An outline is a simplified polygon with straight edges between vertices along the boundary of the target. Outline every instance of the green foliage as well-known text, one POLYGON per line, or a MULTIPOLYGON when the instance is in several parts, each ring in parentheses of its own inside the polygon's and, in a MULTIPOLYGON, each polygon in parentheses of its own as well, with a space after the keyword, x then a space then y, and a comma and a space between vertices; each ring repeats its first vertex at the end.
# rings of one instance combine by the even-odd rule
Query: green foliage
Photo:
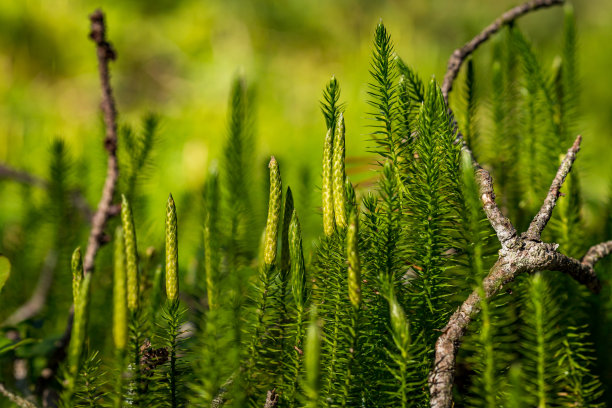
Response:
MULTIPOLYGON (((485 278, 497 256, 498 244, 483 210, 472 160, 457 141, 459 129, 469 149, 491 162, 500 204, 517 226, 522 226, 540 203, 564 149, 568 148, 576 125, 577 78, 575 26, 568 8, 562 61, 549 76, 526 37, 514 26, 505 31, 493 51, 491 93, 470 59, 458 107, 451 113, 435 80, 425 84, 395 52, 390 34, 382 23, 376 26, 368 92, 377 175, 374 187, 352 184, 347 177, 347 135, 338 79, 327 82, 320 105, 325 121, 321 193, 323 233, 311 251, 297 215, 309 217, 310 176, 304 175, 295 201, 291 188, 283 188, 279 164, 273 156, 269 163, 269 179, 258 188, 254 170, 253 97, 243 78, 234 81, 229 102, 228 136, 219 173, 211 166, 201 197, 204 209, 195 218, 176 211, 199 201, 188 195, 167 198, 164 236, 153 237, 155 243, 165 243, 165 258, 160 262, 151 248, 144 253, 137 244, 152 238, 135 227, 141 207, 132 205, 155 146, 158 117, 147 116, 141 133, 122 128, 121 226, 116 226, 112 263, 108 252, 99 251, 96 275, 83 273, 80 249, 74 252, 72 286, 65 282, 62 292, 73 292, 75 317, 63 378, 54 385, 61 393, 61 406, 168 407, 199 406, 262 407, 268 391, 276 390, 279 407, 428 407, 428 376, 434 364, 434 345, 451 314, 470 293, 480 296, 480 314, 469 327, 458 356, 455 395, 458 407, 603 406, 604 381, 595 374, 598 367, 591 342, 607 336, 581 323, 590 305, 588 295, 567 278, 543 272, 516 281, 507 292, 485 300, 485 278), (202 248, 191 259, 177 243, 189 242, 190 224, 200 225, 197 236, 202 248), (267 219, 264 227, 256 193, 265 187, 268 196, 267 219), (100 317, 99 307, 113 303, 112 337, 109 316, 100 317), (493 137, 480 126, 491 122, 493 137)), ((582 218, 582 194, 576 171, 570 174, 547 232, 566 254, 577 257, 584 252, 589 227, 582 218)), ((53 143, 48 202, 58 254, 65 250, 59 237, 72 238, 66 232, 73 216, 69 161, 64 143, 53 143)), ((30 325, 16 328, 26 340, 0 344, 0 361, 28 359, 33 370, 40 370, 42 358, 27 348, 34 342, 30 325)), ((609 302, 596 305, 601 322, 611 317, 609 302)), ((0 265, 0 290, 7 278, 0 265)))

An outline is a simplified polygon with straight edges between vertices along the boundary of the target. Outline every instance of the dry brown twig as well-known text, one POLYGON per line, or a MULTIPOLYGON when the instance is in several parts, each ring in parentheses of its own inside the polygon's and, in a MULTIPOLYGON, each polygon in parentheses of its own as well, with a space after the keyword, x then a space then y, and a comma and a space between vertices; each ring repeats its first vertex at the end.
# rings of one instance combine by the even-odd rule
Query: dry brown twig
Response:
MULTIPOLYGON (((108 219, 118 213, 118 207, 112 203, 119 174, 117 151, 117 115, 110 80, 109 63, 116 59, 116 54, 112 46, 106 39, 106 30, 103 12, 99 9, 90 15, 91 27, 90 38, 95 42, 98 62, 98 67, 102 91, 102 97, 101 108, 103 113, 106 132, 104 142, 104 146, 108 154, 106 178, 98 206, 92 218, 92 225, 83 261, 84 274, 93 273, 95 266, 95 259, 100 247, 110 240, 104 231, 108 219)), ((46 369, 44 369, 38 382, 37 389, 42 395, 47 391, 49 381, 53 378, 59 364, 65 357, 65 350, 70 340, 73 320, 73 309, 69 315, 68 323, 64 334, 57 344, 50 358, 46 369)))
POLYGON ((510 24, 520 17, 533 11, 540 9, 563 4, 565 0, 532 0, 508 10, 471 40, 462 47, 455 50, 449 59, 446 72, 441 89, 446 102, 448 105, 448 95, 452 89, 453 83, 464 61, 483 43, 504 26, 510 24))
MULTIPOLYGON (((501 246, 498 259, 483 281, 484 294, 487 299, 493 296, 520 274, 548 270, 564 272, 596 294, 601 290, 601 284, 594 271, 595 263, 612 252, 612 241, 603 242, 590 248, 580 261, 558 252, 558 244, 541 242, 541 233, 550 219, 560 193, 560 189, 574 162, 580 148, 581 136, 578 136, 563 160, 552 183, 544 202, 525 233, 519 235, 509 219, 502 212, 496 203, 493 188, 493 181, 489 173, 481 167, 472 156, 473 165, 477 169, 476 180, 479 186, 482 204, 489 221, 495 231, 501 246)), ((468 325, 480 310, 480 297, 476 289, 452 315, 437 341, 435 347, 434 366, 429 376, 430 404, 432 408, 449 408, 453 405, 452 394, 456 357, 461 340, 464 335, 468 325)), ((538 0, 528 2, 505 13, 467 44, 454 52, 450 59, 442 90, 445 99, 448 104, 448 95, 463 61, 481 44, 504 25, 529 12, 545 7, 562 4, 562 0, 538 0)), ((463 149, 471 153, 463 142, 463 149)))

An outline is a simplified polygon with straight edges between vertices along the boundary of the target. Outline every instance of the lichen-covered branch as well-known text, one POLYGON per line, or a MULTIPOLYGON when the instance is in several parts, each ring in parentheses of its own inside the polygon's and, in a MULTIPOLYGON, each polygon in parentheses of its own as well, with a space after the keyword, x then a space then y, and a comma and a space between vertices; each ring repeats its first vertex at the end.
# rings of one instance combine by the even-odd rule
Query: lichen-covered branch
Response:
POLYGON ((553 6, 563 4, 564 0, 532 0, 508 10, 471 40, 462 47, 455 50, 449 59, 447 68, 442 87, 443 97, 448 105, 448 95, 452 89, 453 83, 463 63, 481 44, 485 42, 502 27, 511 23, 522 16, 536 10, 553 6))
MULTIPOLYGON (((478 169, 476 179, 479 184, 483 208, 502 245, 498 260, 483 281, 484 294, 486 298, 492 297, 521 273, 532 273, 544 270, 560 271, 567 274, 596 294, 601 290, 601 284, 593 269, 596 262, 612 252, 612 241, 605 242, 592 247, 581 261, 559 253, 557 244, 540 242, 540 235, 551 215, 557 200, 561 186, 570 170, 579 149, 581 139, 579 135, 572 146, 568 151, 552 183, 548 194, 540 211, 534 218, 527 232, 519 236, 512 224, 502 213, 496 203, 491 176, 483 169, 478 169)), ((465 333, 466 328, 473 318, 480 310, 480 297, 476 289, 450 318, 435 346, 434 366, 429 376, 430 398, 431 407, 440 408, 448 408, 452 406, 452 390, 456 357, 460 341, 465 333)))
POLYGON ((561 186, 571 169, 574 161, 579 150, 582 138, 579 134, 574 143, 567 153, 561 164, 551 185, 547 195, 539 211, 532 221, 526 233, 526 238, 536 241, 540 239, 541 234, 550 219, 560 193, 561 186))
MULTIPOLYGON (((595 262, 612 251, 612 240, 594 247, 587 253, 582 262, 557 252, 558 245, 533 241, 523 238, 518 238, 513 248, 502 248, 498 259, 483 282, 484 291, 486 298, 490 298, 499 292, 504 286, 512 281, 521 273, 531 273, 544 270, 553 270, 566 273, 596 294, 601 290, 601 284, 594 272, 593 268, 595 262)), ((481 299, 476 289, 464 302, 451 317, 442 332, 436 343, 434 365, 429 377, 430 397, 431 408, 450 408, 452 404, 452 391, 456 357, 460 342, 465 333, 468 325, 480 310, 480 303, 481 299)))

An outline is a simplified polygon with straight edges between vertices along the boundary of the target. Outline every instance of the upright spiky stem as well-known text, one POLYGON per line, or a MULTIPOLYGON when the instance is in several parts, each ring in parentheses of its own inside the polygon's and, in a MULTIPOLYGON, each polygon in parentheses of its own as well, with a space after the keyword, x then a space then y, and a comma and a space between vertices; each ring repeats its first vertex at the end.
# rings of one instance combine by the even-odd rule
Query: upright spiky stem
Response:
MULTIPOLYGON (((83 349, 86 337, 87 319, 91 274, 84 276, 80 284, 77 292, 77 296, 74 300, 74 320, 68 354, 68 378, 67 378, 64 392, 62 396, 62 402, 68 406, 72 400, 77 376, 82 363, 83 349)), ((78 271, 73 271, 73 274, 79 274, 83 277, 83 270, 78 271)))
POLYGON ((408 393, 410 385, 409 373, 408 371, 409 367, 408 364, 410 357, 409 351, 411 344, 411 339, 409 325, 404 311, 398 302, 395 294, 391 291, 388 298, 392 335, 393 340, 399 352, 398 358, 393 359, 398 365, 399 371, 393 375, 399 381, 398 394, 402 408, 407 408, 409 405, 409 397, 408 393))
POLYGON ((294 342, 294 351, 292 376, 292 381, 288 399, 290 406, 295 405, 296 401, 298 380, 301 369, 301 363, 302 359, 301 354, 302 343, 304 334, 303 329, 304 309, 306 301, 306 275, 302 243, 302 237, 300 223, 295 209, 292 214, 289 229, 289 248, 291 260, 291 274, 290 278, 292 295, 296 308, 296 330, 294 342))
POLYGON ((349 355, 346 370, 345 380, 341 392, 341 407, 351 406, 351 383, 354 381, 353 376, 353 368, 356 358, 358 335, 358 328, 362 296, 361 293, 361 265, 358 252, 358 233, 359 209, 355 208, 349 216, 349 224, 346 237, 346 246, 348 265, 348 296, 353 308, 350 314, 350 323, 348 327, 349 347, 349 355))
MULTIPOLYGON (((273 155, 269 163, 270 179, 270 188, 268 214, 263 244, 263 262, 260 268, 259 281, 259 298, 257 301, 257 318, 249 347, 249 360, 248 365, 249 375, 253 377, 255 367, 262 362, 259 361, 261 351, 262 339, 262 333, 266 328, 266 315, 269 301, 270 291, 273 282, 276 265, 277 245, 282 202, 282 184, 280 170, 276 160, 273 155)), ((252 378, 247 379, 249 382, 252 378)))
POLYGON ((169 376, 172 408, 179 407, 177 360, 177 338, 179 334, 180 320, 180 310, 178 298, 179 287, 178 274, 178 247, 177 224, 177 216, 175 204, 172 195, 170 194, 167 202, 166 211, 166 245, 165 249, 166 269, 167 320, 168 322, 168 345, 170 357, 170 371, 169 376))
POLYGON ((320 377, 320 365, 321 343, 321 336, 320 329, 316 320, 316 312, 313 310, 310 324, 307 331, 304 353, 306 373, 306 381, 305 388, 307 400, 306 408, 319 408, 320 377))
POLYGON ((122 227, 117 227, 115 234, 114 263, 113 286, 113 338, 116 351, 116 363, 118 371, 115 376, 115 385, 114 407, 120 408, 122 403, 123 387, 123 375, 125 352, 128 334, 128 322, 126 296, 126 276, 124 239, 122 227))
POLYGON ((206 287, 208 300, 209 310, 213 310, 217 308, 218 282, 218 275, 219 261, 217 240, 218 240, 217 222, 218 214, 218 197, 219 193, 218 180, 218 174, 215 168, 209 174, 206 187, 206 207, 207 211, 204 232, 205 271, 206 275, 206 287))
POLYGON ((126 278, 125 259, 123 231, 121 227, 117 227, 115 235, 114 268, 113 283, 113 334, 114 344, 117 349, 122 350, 126 348, 127 333, 126 286, 126 278))
POLYGON ((338 103, 340 95, 340 89, 339 84, 336 78, 332 77, 324 92, 324 99, 321 103, 321 109, 324 116, 327 129, 324 145, 322 176, 322 207, 324 232, 326 236, 330 236, 335 232, 334 209, 333 184, 333 165, 334 143, 334 135, 337 122, 339 118, 339 114, 343 105, 338 103))

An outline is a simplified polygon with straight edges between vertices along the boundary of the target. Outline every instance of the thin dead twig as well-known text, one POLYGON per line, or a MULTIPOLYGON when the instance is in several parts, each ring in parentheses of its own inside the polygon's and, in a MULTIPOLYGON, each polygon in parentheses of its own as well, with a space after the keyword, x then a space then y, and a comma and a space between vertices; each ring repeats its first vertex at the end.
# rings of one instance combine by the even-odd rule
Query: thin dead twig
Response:
MULTIPOLYGON (((116 59, 116 53, 111 45, 106 39, 106 30, 103 12, 99 9, 90 15, 91 27, 90 38, 95 42, 98 62, 98 66, 102 92, 101 108, 103 113, 106 132, 104 142, 104 146, 108 154, 106 178, 98 206, 92 218, 92 225, 83 262, 84 274, 93 273, 95 266, 95 259, 100 247, 110 240, 104 231, 108 219, 117 214, 117 207, 112 202, 119 175, 117 152, 117 115, 110 81, 109 62, 116 59)), ((58 342, 52 354, 47 367, 39 379, 37 389, 44 394, 60 363, 65 357, 65 349, 69 343, 73 320, 73 307, 70 312, 66 329, 62 337, 58 342)))

